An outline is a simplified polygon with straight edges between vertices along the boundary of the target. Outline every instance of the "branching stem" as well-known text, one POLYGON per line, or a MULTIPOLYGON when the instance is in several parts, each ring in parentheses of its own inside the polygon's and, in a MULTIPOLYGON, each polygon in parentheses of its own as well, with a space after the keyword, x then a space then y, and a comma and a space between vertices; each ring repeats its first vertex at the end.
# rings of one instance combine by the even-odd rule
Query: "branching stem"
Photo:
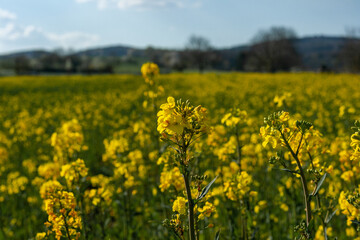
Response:
MULTIPOLYGON (((294 152, 286 138, 280 129, 279 130, 281 135, 287 148, 288 148, 293 158, 294 158, 299 169, 299 172, 301 180, 303 191, 304 200, 306 215, 306 223, 307 227, 308 227, 312 217, 311 214, 311 208, 309 198, 309 193, 308 189, 305 175, 299 159, 298 156, 298 150, 297 153, 294 152)), ((299 144, 300 147, 300 145, 302 140, 303 134, 302 135, 301 140, 299 144)))

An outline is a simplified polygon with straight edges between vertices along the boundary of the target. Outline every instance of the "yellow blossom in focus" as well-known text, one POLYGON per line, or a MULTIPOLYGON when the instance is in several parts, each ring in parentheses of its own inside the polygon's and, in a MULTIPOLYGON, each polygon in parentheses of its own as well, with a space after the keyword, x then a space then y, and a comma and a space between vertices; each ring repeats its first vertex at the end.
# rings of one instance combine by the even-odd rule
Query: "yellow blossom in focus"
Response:
POLYGON ((163 192, 171 186, 174 186, 177 191, 182 190, 184 187, 183 182, 183 178, 181 174, 180 169, 177 167, 175 167, 169 170, 164 169, 164 170, 161 174, 160 179, 160 183, 159 187, 162 192, 163 192))
POLYGON ((82 226, 82 221, 80 213, 76 209, 76 200, 72 192, 62 191, 51 192, 45 200, 45 209, 48 215, 48 221, 44 224, 55 233, 55 238, 58 240, 63 236, 67 235, 73 239, 79 239, 82 226))
POLYGON ((192 138, 202 134, 209 133, 210 129, 207 118, 207 110, 201 106, 194 107, 189 105, 189 102, 184 103, 180 101, 177 104, 172 96, 167 98, 167 103, 162 104, 160 107, 161 110, 157 113, 158 121, 158 125, 157 129, 164 139, 171 139, 173 142, 182 139, 185 141, 191 141, 192 138))
POLYGON ((178 212, 180 214, 185 215, 186 213, 186 204, 187 200, 183 197, 177 197, 177 199, 173 202, 173 206, 172 209, 174 212, 178 212))

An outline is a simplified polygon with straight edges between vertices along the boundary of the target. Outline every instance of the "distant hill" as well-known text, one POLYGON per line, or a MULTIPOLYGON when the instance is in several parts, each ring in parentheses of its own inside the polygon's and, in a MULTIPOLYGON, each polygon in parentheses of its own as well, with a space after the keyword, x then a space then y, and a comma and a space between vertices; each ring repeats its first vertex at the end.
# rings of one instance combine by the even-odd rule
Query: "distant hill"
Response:
POLYGON ((302 62, 305 68, 309 70, 318 69, 325 67, 331 69, 336 69, 339 65, 339 53, 347 39, 343 37, 330 37, 321 36, 317 37, 310 37, 297 39, 295 42, 295 47, 302 59, 302 62))
MULTIPOLYGON (((341 66, 338 56, 340 51, 347 39, 348 38, 342 37, 316 36, 297 38, 294 43, 295 47, 301 58, 303 64, 302 69, 305 70, 315 71, 325 67, 327 69, 338 70, 341 66)), ((134 62, 138 63, 147 59, 151 60, 148 49, 131 47, 129 46, 120 45, 116 46, 100 47, 74 52, 64 55, 70 57, 103 58, 139 59, 141 59, 134 62)), ((228 48, 213 49, 215 52, 219 53, 221 63, 217 65, 219 69, 226 70, 236 70, 241 54, 249 50, 249 45, 241 45, 228 48)), ((38 59, 53 55, 53 52, 41 50, 34 50, 1 55, 0 56, 0 61, 6 61, 13 60, 19 57, 25 57, 29 59, 38 59)), ((176 59, 177 55, 181 54, 181 51, 168 49, 169 50, 153 49, 151 50, 156 52, 156 59, 168 59, 170 55, 170 59, 176 59)))
MULTIPOLYGON (((300 38, 296 39, 294 45, 302 60, 304 70, 317 70, 323 67, 327 67, 329 69, 336 69, 339 65, 338 55, 345 42, 348 39, 344 37, 313 36, 309 37, 300 38)), ((233 59, 238 57, 240 53, 249 50, 249 46, 245 45, 241 45, 225 49, 221 49, 219 50, 225 58, 233 59)))
POLYGON ((43 50, 28 50, 30 51, 25 51, 12 53, 3 55, 0 55, 0 59, 3 60, 10 59, 14 59, 18 57, 26 57, 31 59, 32 58, 38 58, 47 55, 52 54, 52 52, 43 50))
POLYGON ((99 57, 115 57, 134 56, 143 56, 144 54, 144 50, 139 48, 140 49, 126 46, 110 46, 112 47, 95 48, 77 52, 72 55, 76 55, 78 56, 99 57))

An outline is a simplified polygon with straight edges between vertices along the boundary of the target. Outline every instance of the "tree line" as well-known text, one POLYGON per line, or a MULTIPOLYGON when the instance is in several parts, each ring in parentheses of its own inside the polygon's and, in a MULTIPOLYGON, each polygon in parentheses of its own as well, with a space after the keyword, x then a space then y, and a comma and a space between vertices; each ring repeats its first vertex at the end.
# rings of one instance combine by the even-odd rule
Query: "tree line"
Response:
MULTIPOLYGON (((185 45, 184 49, 178 50, 171 50, 148 47, 139 54, 135 55, 129 54, 121 57, 113 56, 89 56, 72 53, 65 54, 61 51, 57 51, 34 58, 23 56, 17 56, 11 61, 0 61, 0 68, 13 69, 16 74, 61 73, 67 73, 71 74, 78 73, 84 74, 117 73, 121 72, 120 68, 125 72, 133 66, 133 70, 146 61, 156 62, 165 72, 190 70, 202 72, 207 70, 232 71, 268 72, 291 71, 298 71, 303 70, 304 60, 296 49, 295 42, 298 38, 294 30, 286 27, 273 27, 268 29, 259 31, 252 39, 250 44, 239 50, 234 54, 235 50, 223 50, 215 49, 211 44, 209 40, 204 37, 194 35, 190 37, 185 45)), ((344 42, 336 57, 341 71, 352 72, 360 72, 360 30, 352 30, 344 42)), ((317 70, 324 71, 332 71, 331 67, 325 65, 317 70)))

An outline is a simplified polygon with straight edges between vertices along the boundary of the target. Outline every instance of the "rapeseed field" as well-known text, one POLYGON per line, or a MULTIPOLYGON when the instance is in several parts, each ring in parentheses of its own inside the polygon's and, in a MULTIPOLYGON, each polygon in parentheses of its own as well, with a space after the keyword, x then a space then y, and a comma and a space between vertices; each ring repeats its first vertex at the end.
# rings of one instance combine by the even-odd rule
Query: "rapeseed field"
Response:
POLYGON ((156 64, 148 63, 143 66, 139 75, 51 76, 0 77, 0 239, 241 239, 360 239, 360 121, 360 87, 360 76, 347 74, 291 73, 264 74, 256 73, 185 73, 161 74, 156 64))

